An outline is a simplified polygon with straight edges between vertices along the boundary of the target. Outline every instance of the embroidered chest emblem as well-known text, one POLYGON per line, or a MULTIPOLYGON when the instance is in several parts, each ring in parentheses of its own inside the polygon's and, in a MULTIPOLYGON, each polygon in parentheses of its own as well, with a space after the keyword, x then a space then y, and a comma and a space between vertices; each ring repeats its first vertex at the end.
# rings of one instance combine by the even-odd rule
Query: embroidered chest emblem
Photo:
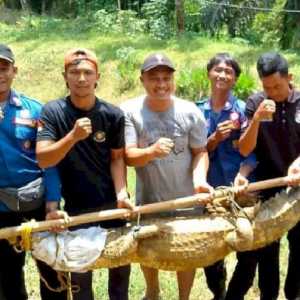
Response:
POLYGON ((98 143, 104 142, 106 138, 106 136, 105 132, 101 131, 96 131, 93 136, 94 141, 98 143))
POLYGON ((230 115, 230 119, 232 122, 234 129, 239 129, 241 124, 240 125, 239 117, 239 113, 236 112, 232 112, 230 115))

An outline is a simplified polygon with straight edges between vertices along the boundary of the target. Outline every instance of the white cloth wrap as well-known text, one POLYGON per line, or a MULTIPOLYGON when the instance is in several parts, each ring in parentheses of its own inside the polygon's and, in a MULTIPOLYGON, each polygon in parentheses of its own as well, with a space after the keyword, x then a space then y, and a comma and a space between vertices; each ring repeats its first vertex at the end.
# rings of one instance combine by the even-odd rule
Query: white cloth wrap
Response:
POLYGON ((73 231, 66 230, 66 231, 59 233, 41 232, 43 233, 34 233, 32 240, 32 254, 35 258, 44 262, 51 266, 54 269, 58 271, 81 272, 86 272, 89 268, 100 256, 105 245, 107 230, 100 227, 91 227, 86 229, 80 229, 73 231))

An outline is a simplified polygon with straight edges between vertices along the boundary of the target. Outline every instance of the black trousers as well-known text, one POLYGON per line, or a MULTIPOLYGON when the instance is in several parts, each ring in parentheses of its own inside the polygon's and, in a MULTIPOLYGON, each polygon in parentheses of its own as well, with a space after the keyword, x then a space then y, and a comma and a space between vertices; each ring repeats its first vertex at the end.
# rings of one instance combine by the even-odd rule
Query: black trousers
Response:
POLYGON ((23 267, 25 262, 25 253, 17 253, 9 243, 5 240, 0 240, 0 300, 27 300, 27 293, 25 288, 24 275, 23 267))
POLYGON ((225 296, 226 274, 226 269, 224 264, 224 260, 221 260, 212 265, 208 267, 204 268, 207 284, 214 296, 213 300, 223 300, 225 296))
MULTIPOLYGON (((5 240, 0 240, 0 300, 27 300, 28 298, 25 286, 24 275, 25 254, 24 252, 20 253, 16 252, 12 246, 5 240)), ((11 212, 0 212, 0 228, 18 225, 25 221, 33 218, 37 220, 43 220, 45 217, 45 208, 43 207, 30 212, 23 213, 11 212)), ((47 275, 49 273, 57 274, 51 268, 42 263, 38 263, 38 267, 40 266, 44 267, 39 271, 45 279, 48 280, 47 275)), ((41 283, 41 291, 44 291, 45 287, 41 283)), ((51 300, 55 300, 55 298, 51 298, 51 300)), ((44 300, 48 298, 41 298, 44 300)))
MULTIPOLYGON (((108 292, 110 300, 128 300, 128 293, 130 274, 131 269, 129 264, 121 267, 108 269, 109 274, 108 277, 108 292)), ((84 273, 71 273, 72 285, 79 287, 78 291, 73 293, 73 300, 94 300, 92 285, 92 271, 84 273)), ((47 279, 47 283, 53 288, 57 288, 61 285, 57 279, 57 273, 42 263, 39 263, 38 266, 47 279)), ((67 300, 67 292, 65 291, 59 293, 48 290, 42 281, 41 286, 41 292, 42 300, 67 300)), ((110 221, 105 221, 98 223, 85 224, 71 228, 74 230, 81 228, 87 228, 90 226, 95 226, 100 225, 104 228, 115 228, 124 226, 124 220, 114 220, 110 221)))
MULTIPOLYGON (((108 287, 109 299, 112 300, 128 300, 128 292, 130 272, 130 265, 119 267, 117 268, 109 269, 108 287)), ((71 273, 72 285, 79 287, 78 291, 73 293, 73 300, 93 300, 94 298, 92 287, 92 272, 90 271, 85 273, 71 273)), ((41 286, 41 298, 44 300, 67 300, 67 292, 65 291, 57 293, 48 289, 42 281, 41 286)), ((47 282, 52 288, 56 288, 60 286, 60 284, 57 279, 57 273, 53 270, 48 267, 44 264, 40 265, 40 271, 42 268, 42 273, 46 276, 47 282), (47 268, 45 271, 45 267, 47 268)))
POLYGON ((260 296, 260 300, 275 300, 278 298, 280 277, 279 270, 279 261, 280 241, 277 241, 265 247, 254 251, 240 252, 237 253, 237 262, 236 267, 228 286, 226 300, 243 300, 250 287, 252 286, 257 264, 258 266, 258 273, 259 277, 258 282, 261 295, 260 296))

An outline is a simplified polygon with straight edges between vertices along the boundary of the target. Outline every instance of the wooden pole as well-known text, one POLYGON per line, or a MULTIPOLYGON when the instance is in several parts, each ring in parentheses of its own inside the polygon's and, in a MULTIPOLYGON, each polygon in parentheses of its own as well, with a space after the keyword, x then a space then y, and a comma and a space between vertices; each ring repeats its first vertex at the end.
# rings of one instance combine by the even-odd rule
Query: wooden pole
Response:
POLYGON ((271 188, 286 186, 288 183, 287 177, 280 177, 278 178, 277 178, 261 181, 250 183, 247 190, 249 192, 253 192, 261 190, 263 190, 271 188))
MULTIPOLYGON (((179 208, 186 208, 205 204, 210 201, 211 195, 203 193, 185 197, 161 202, 157 203, 153 203, 135 207, 133 211, 126 209, 115 209, 83 214, 81 215, 70 217, 68 222, 66 224, 63 219, 35 222, 31 224, 31 232, 37 232, 46 231, 54 227, 58 227, 62 226, 67 227, 71 227, 83 224, 121 218, 122 219, 139 214, 148 214, 172 210, 179 208)), ((276 187, 279 187, 287 185, 287 181, 286 177, 277 178, 253 183, 249 183, 248 190, 250 192, 276 187)), ((0 229, 0 239, 5 239, 20 236, 25 228, 21 225, 19 226, 9 227, 0 229)), ((212 197, 218 197, 222 196, 223 192, 216 191, 212 197)))

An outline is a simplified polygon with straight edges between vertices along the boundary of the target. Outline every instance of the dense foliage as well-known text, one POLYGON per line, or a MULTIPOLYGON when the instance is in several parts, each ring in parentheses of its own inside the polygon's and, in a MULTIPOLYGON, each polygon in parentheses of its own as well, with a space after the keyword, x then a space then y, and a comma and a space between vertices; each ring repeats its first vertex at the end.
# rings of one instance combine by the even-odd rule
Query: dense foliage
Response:
POLYGON ((240 38, 250 43, 262 43, 287 49, 291 47, 299 48, 300 12, 289 12, 300 10, 300 2, 296 0, 171 0, 0 0, 0 1, 6 8, 19 10, 26 13, 49 15, 61 18, 84 18, 91 23, 95 21, 99 31, 104 32, 109 29, 127 32, 127 28, 131 34, 140 31, 146 32, 158 39, 166 39, 174 35, 185 31, 219 37, 228 36, 232 38, 240 38))
MULTIPOLYGON (((202 67, 192 68, 188 66, 180 68, 177 78, 176 83, 176 87, 177 94, 187 99, 196 100, 210 96, 210 84, 209 80, 207 76, 207 72, 206 68, 202 67)), ((244 100, 248 97, 255 91, 256 85, 255 79, 247 71, 241 74, 235 86, 233 91, 235 95, 239 98, 244 100)))

